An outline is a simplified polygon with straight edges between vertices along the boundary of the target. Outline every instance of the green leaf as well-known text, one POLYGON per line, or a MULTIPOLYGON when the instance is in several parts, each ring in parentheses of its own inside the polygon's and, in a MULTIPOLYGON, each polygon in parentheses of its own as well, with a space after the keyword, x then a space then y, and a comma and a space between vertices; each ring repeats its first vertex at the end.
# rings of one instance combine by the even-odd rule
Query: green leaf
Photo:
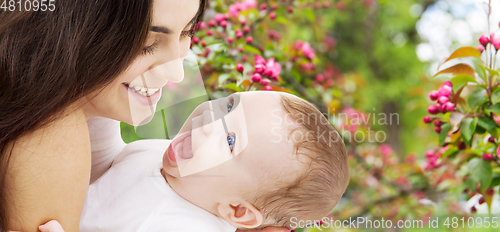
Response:
POLYGON ((226 81, 231 77, 231 74, 227 73, 223 73, 225 74, 221 74, 218 78, 218 82, 220 86, 222 84, 226 81))
POLYGON ((499 75, 498 71, 493 70, 488 68, 485 69, 489 72, 489 74, 492 76, 499 76, 499 75))
POLYGON ((490 133, 492 137, 497 138, 498 138, 498 129, 495 128, 495 129, 489 131, 489 133, 490 133))
POLYGON ((250 45, 246 44, 243 47, 244 50, 248 52, 255 53, 259 55, 261 55, 261 51, 258 49, 250 45))
POLYGON ((441 156, 441 158, 444 158, 455 154, 460 150, 456 147, 451 147, 447 149, 441 156))
POLYGON ((476 187, 478 182, 469 177, 465 182, 465 183, 469 189, 470 190, 474 191, 475 193, 476 187))
POLYGON ((465 118, 461 121, 460 125, 460 129, 462 138, 466 144, 467 146, 471 147, 472 145, 472 140, 476 127, 476 126, 478 119, 476 118, 465 118))
POLYGON ((235 64, 235 61, 232 59, 231 59, 221 56, 218 57, 213 60, 213 62, 226 64, 233 65, 235 64))
POLYGON ((442 126, 442 129, 439 135, 439 140, 440 146, 443 146, 444 142, 451 127, 451 124, 447 123, 442 126))
POLYGON ((499 185, 500 183, 500 174, 496 173, 494 173, 492 177, 492 180, 490 184, 490 188, 492 188, 499 185))
POLYGON ((481 65, 477 65, 475 66, 476 68, 476 72, 481 79, 486 82, 486 72, 485 67, 484 67, 481 65))
POLYGON ((494 104, 498 103, 500 99, 500 91, 496 91, 492 93, 491 99, 493 103, 494 104))
POLYGON ((495 121, 494 121, 490 118, 483 116, 478 119, 478 123, 480 126, 488 131, 493 130, 496 126, 497 125, 495 121))
POLYGON ((467 103, 471 109, 475 109, 476 106, 486 98, 486 90, 482 89, 478 89, 471 93, 468 98, 467 103))
POLYGON ((486 110, 496 114, 499 115, 500 115, 500 104, 497 104, 490 106, 486 108, 486 110))
POLYGON ((470 76, 471 75, 460 74, 456 76, 450 79, 450 80, 453 84, 453 86, 459 86, 463 84, 465 84, 469 82, 477 83, 477 82, 474 77, 470 76))
POLYGON ((483 192, 489 187, 492 180, 492 168, 490 162, 486 161, 481 158, 475 158, 471 160, 470 160, 468 164, 468 169, 470 174, 470 178, 475 182, 477 183, 481 183, 481 192, 483 192))
POLYGON ((478 127, 476 127, 475 134, 484 134, 486 131, 487 130, 480 126, 478 127))
POLYGON ((291 73, 293 77, 294 77, 296 81, 300 83, 302 80, 302 75, 298 70, 294 69, 292 69, 291 73))
POLYGON ((225 85, 222 87, 233 90, 237 92, 241 92, 241 90, 242 92, 241 87, 237 86, 235 83, 232 83, 225 85))

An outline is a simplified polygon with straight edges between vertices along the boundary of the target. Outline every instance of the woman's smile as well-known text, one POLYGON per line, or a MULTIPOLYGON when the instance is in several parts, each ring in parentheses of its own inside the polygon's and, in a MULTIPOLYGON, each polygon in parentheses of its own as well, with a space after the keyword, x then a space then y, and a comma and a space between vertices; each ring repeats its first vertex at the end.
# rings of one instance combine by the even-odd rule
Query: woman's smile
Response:
POLYGON ((127 90, 129 96, 133 96, 134 99, 142 105, 147 106, 149 106, 156 105, 159 100, 161 97, 162 92, 161 88, 147 88, 145 87, 128 85, 127 83, 123 83, 123 84, 127 90))

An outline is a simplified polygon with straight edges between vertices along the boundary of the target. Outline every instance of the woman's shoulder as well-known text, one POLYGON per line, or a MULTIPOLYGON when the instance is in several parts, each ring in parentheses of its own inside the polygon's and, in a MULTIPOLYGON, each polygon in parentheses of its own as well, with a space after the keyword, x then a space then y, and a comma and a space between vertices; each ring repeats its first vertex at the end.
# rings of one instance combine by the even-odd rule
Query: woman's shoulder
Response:
POLYGON ((71 151, 81 151, 90 154, 90 140, 85 115, 81 109, 68 109, 47 122, 39 128, 20 137, 15 142, 12 152, 15 153, 35 153, 43 155, 52 156, 61 153, 67 153, 66 150, 71 151))
POLYGON ((44 223, 47 218, 56 218, 69 231, 78 229, 78 222, 90 177, 91 157, 89 136, 85 116, 79 108, 64 112, 50 122, 34 131, 22 136, 12 143, 8 165, 8 176, 6 186, 11 194, 7 198, 9 212, 16 217, 10 219, 10 225, 14 228, 20 228, 24 231, 36 230, 40 224, 44 223))

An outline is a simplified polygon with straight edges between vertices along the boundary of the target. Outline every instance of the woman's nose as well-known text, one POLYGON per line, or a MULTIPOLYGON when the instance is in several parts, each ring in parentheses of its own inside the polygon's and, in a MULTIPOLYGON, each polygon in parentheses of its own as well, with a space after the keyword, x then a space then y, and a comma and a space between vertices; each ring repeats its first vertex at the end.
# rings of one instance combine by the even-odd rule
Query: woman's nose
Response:
POLYGON ((174 83, 180 83, 184 78, 184 72, 183 61, 189 49, 189 44, 186 48, 184 41, 180 41, 178 42, 171 42, 167 48, 162 52, 158 52, 157 57, 159 58, 156 62, 157 66, 156 66, 150 70, 151 73, 159 78, 170 81, 174 83))

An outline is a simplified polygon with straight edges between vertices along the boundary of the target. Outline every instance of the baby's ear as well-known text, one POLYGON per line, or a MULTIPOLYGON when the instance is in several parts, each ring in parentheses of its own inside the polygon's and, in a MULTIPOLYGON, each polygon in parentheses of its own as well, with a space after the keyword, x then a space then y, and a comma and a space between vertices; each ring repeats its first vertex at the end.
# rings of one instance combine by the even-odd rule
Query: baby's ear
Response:
POLYGON ((261 225, 263 221, 263 217, 260 211, 247 201, 240 201, 242 202, 223 203, 219 203, 218 208, 219 214, 227 221, 233 225, 239 228, 255 228, 261 225))

